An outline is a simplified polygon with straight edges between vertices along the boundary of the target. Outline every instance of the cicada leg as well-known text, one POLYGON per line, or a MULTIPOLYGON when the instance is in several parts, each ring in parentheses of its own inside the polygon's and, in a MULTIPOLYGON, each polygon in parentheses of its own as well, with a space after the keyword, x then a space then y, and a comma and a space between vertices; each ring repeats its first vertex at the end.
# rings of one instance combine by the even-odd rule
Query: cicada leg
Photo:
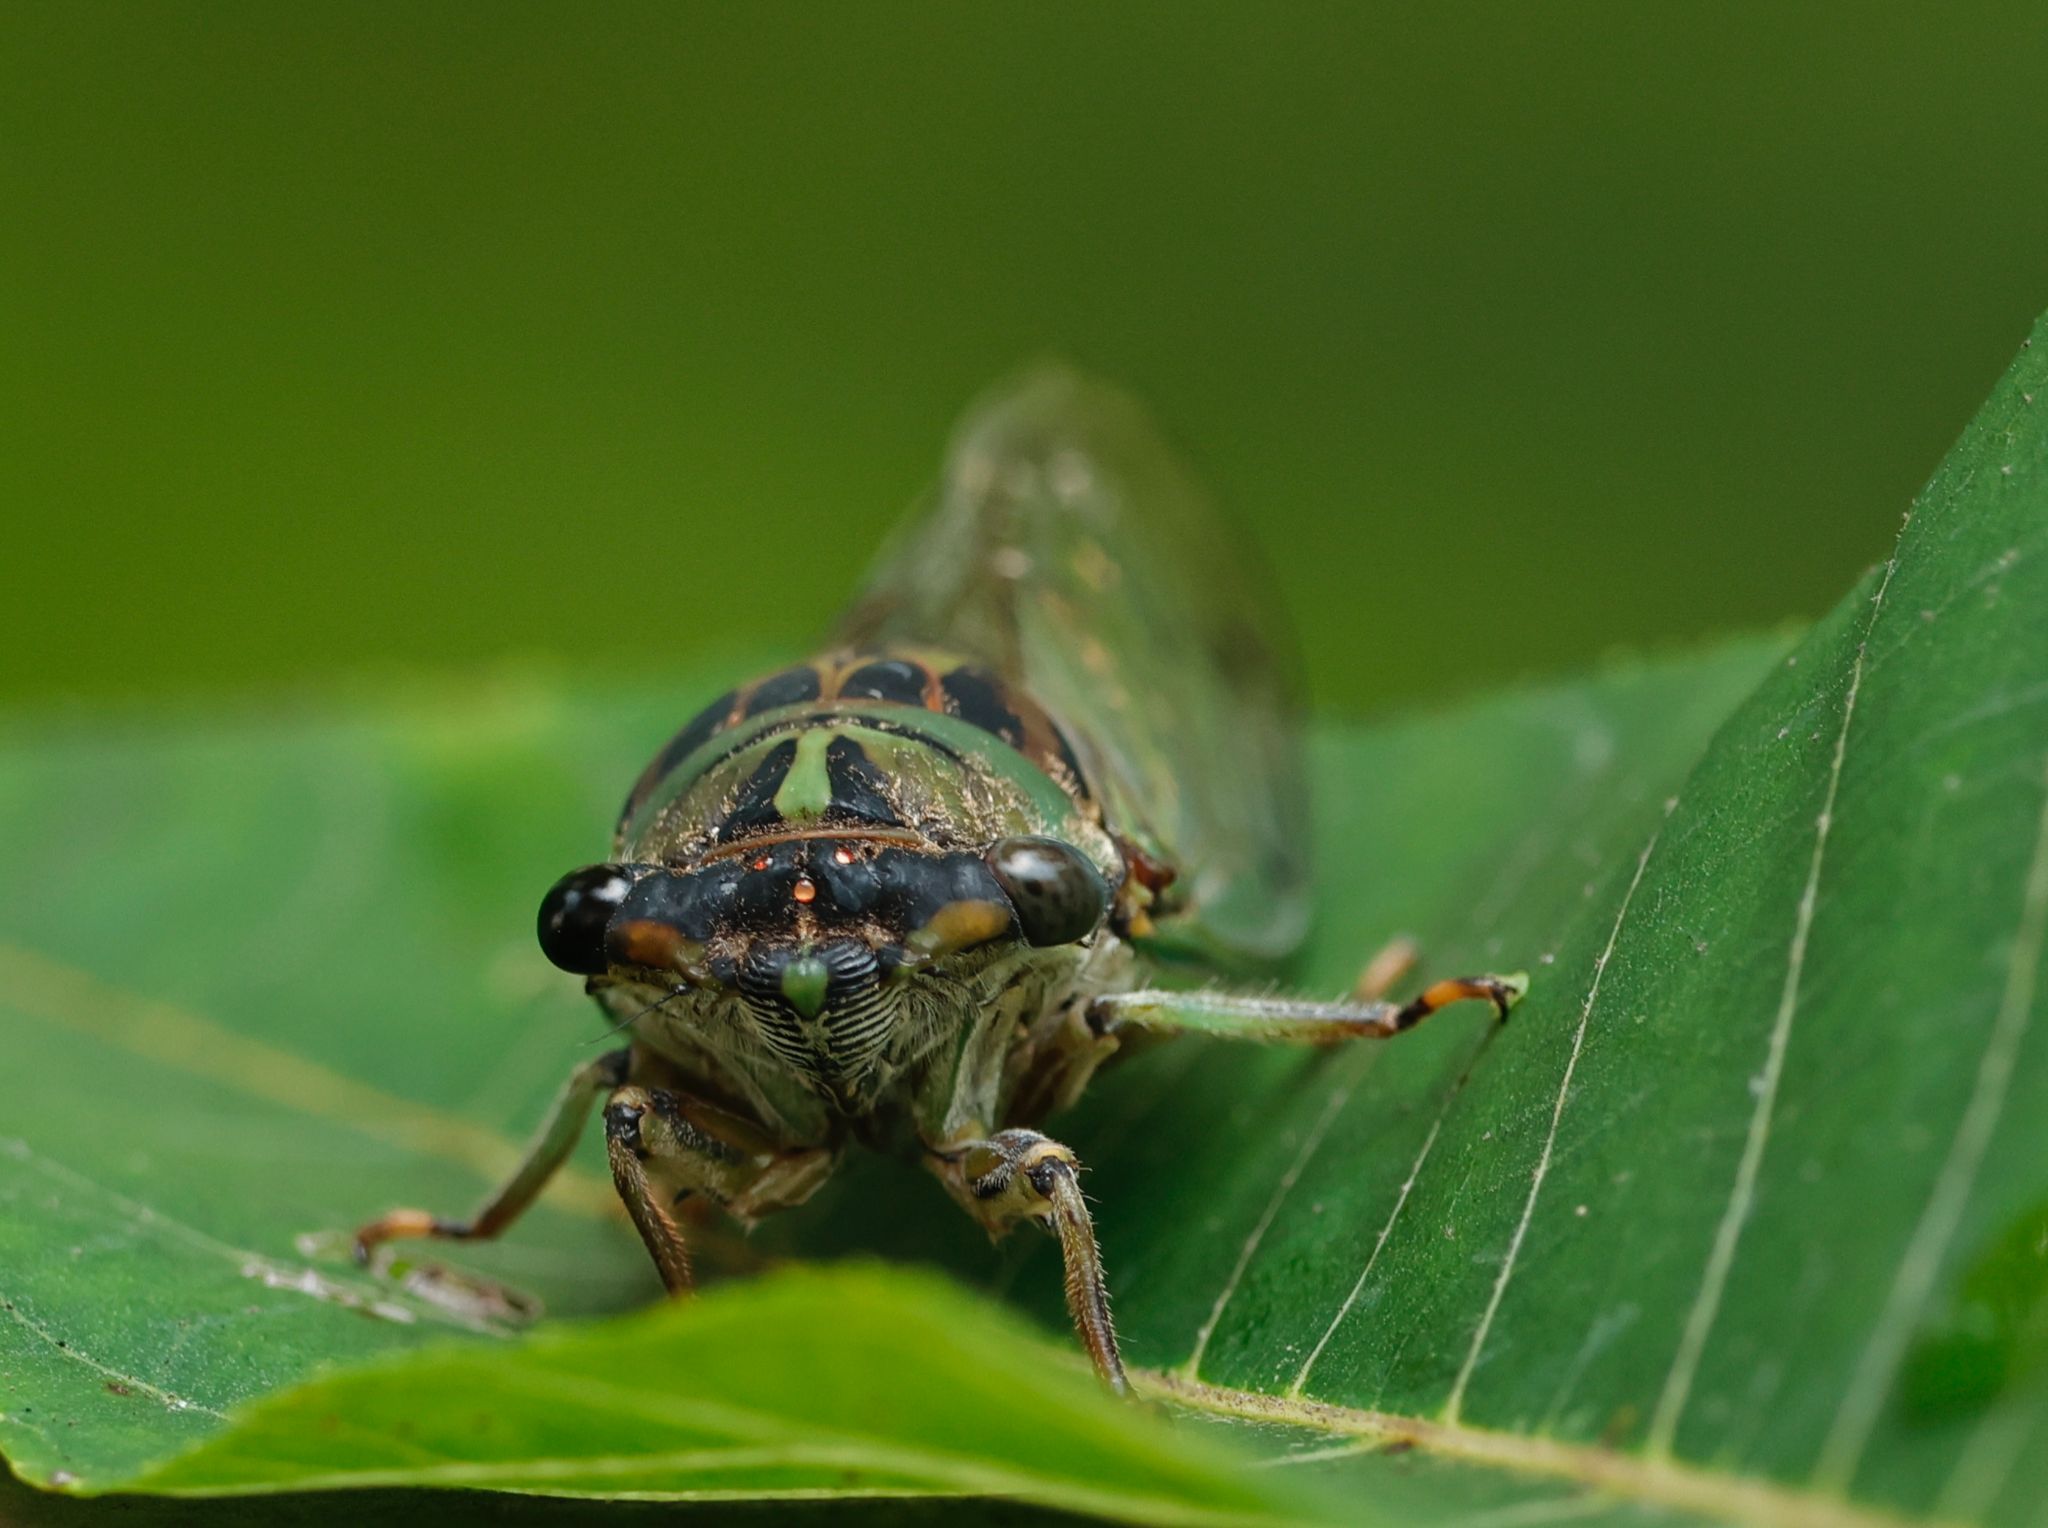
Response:
POLYGON ((622 1049, 602 1055, 577 1069, 560 1091, 542 1127, 514 1172, 468 1220, 446 1219, 420 1209, 396 1209, 357 1230, 353 1243, 357 1260, 367 1263, 377 1245, 399 1238, 428 1237, 455 1240, 486 1240, 496 1238, 522 1215, 571 1153, 599 1097, 625 1083, 631 1058, 630 1049, 622 1049))
POLYGON ((1110 1036, 1123 1029, 1202 1033, 1247 1040, 1319 1044, 1360 1037, 1382 1038, 1403 1032, 1444 1007, 1467 999, 1490 1002, 1503 1020, 1528 988, 1526 974, 1442 979, 1405 1004, 1357 999, 1330 1002, 1202 989, 1185 991, 1141 990, 1098 997, 1089 1004, 1089 1023, 1098 1032, 1110 1036))
POLYGON ((1111 1318, 1106 1279, 1092 1220, 1078 1182, 1080 1166, 1071 1149, 1029 1129, 1008 1129, 988 1137, 932 1150, 926 1160, 952 1193, 992 1234, 1001 1235, 1022 1220, 1036 1220, 1058 1237, 1063 1256, 1066 1300, 1075 1328, 1100 1377, 1114 1393, 1127 1394, 1128 1383, 1111 1318))
POLYGON ((837 1161, 837 1151, 825 1148, 784 1149, 762 1126, 671 1089, 626 1084, 633 1056, 621 1049, 579 1067, 565 1085, 528 1153, 506 1182, 467 1220, 447 1219, 419 1209, 397 1209, 362 1227, 355 1235, 355 1255, 365 1263, 382 1243, 415 1236, 459 1241, 495 1239, 519 1218, 570 1154, 599 1098, 611 1094, 604 1110, 607 1151, 616 1187, 666 1286, 673 1294, 689 1290, 691 1262, 672 1207, 692 1194, 702 1194, 742 1220, 802 1202, 824 1181, 837 1161))
POLYGON ((671 1208, 693 1195, 704 1195, 743 1222, 802 1202, 815 1192, 837 1164, 838 1152, 827 1147, 780 1150, 757 1127, 731 1113, 670 1089, 629 1086, 615 1091, 604 1112, 608 1156, 615 1184, 670 1294, 687 1294, 693 1283, 688 1248, 671 1208))

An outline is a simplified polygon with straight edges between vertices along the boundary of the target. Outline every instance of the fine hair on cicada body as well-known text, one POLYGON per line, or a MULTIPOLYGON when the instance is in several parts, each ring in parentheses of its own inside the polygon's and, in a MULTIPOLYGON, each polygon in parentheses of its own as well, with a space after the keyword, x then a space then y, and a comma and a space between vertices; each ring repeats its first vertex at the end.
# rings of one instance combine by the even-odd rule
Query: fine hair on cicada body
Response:
POLYGON ((1107 1384, 1126 1389, 1096 1238, 1073 1151, 1038 1130, 1138 1031, 1313 1042, 1396 1034, 1447 1003, 1479 997, 1506 1015, 1521 977, 1441 980, 1399 1005, 1363 989, 1335 1003, 1153 984, 1164 960, 1238 969, 1285 958, 1305 928, 1305 799, 1286 641, 1222 527, 1132 404, 1063 370, 1040 369, 995 392, 963 421, 935 499, 879 561, 829 652, 718 695, 662 748, 629 791, 606 859, 566 874, 542 899, 537 932, 546 959, 583 980, 623 1043, 575 1070, 520 1169, 468 1220, 395 1210, 357 1233, 361 1256, 394 1237, 494 1238, 527 1208, 600 1108, 615 1185, 669 1290, 687 1291, 692 1271, 678 1204, 699 1197, 743 1222, 802 1203, 854 1145, 914 1155, 992 1233, 1033 1221, 1058 1237, 1075 1329, 1107 1384))

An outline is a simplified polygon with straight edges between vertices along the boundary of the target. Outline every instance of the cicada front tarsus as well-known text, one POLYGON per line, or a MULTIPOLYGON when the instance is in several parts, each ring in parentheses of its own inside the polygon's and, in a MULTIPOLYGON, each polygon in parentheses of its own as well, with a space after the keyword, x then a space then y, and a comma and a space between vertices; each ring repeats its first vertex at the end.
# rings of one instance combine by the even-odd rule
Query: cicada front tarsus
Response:
POLYGON ((690 1288, 691 1264, 676 1206, 701 1196, 743 1222, 804 1202, 855 1144, 916 1156, 991 1233, 1033 1221, 1058 1236, 1074 1326, 1105 1382, 1126 1389, 1099 1252, 1074 1153, 1038 1129, 1135 1035, 1186 1032, 1307 1044, 1397 1034, 1449 1002, 1482 998, 1505 1016, 1523 979, 1489 976, 1441 981, 1398 1005, 1364 989, 1333 1003, 1236 992, 1190 971, 1243 974, 1286 958, 1307 928, 1307 800, 1289 646, 1246 556, 1130 401, 1063 370, 1038 370, 991 394, 959 427, 935 498, 883 554, 827 654, 723 693, 676 734, 631 787, 607 861, 566 875, 543 900, 538 935, 547 959, 579 977, 628 1043, 575 1070, 521 1168, 468 1220, 396 1210, 358 1232, 360 1255, 395 1237, 492 1238, 532 1202, 600 1104, 615 1185, 670 1291, 690 1288))

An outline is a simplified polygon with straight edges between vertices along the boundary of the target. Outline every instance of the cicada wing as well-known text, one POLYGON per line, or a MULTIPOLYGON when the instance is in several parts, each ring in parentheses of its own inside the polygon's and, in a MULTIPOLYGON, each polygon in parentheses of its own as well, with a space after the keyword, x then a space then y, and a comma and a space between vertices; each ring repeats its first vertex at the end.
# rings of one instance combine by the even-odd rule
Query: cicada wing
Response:
POLYGON ((1293 646, 1255 558, 1229 530, 1139 408, 1128 397, 1063 368, 1037 368, 992 391, 960 423, 934 501, 904 526, 879 559, 841 635, 852 645, 899 644, 947 649, 986 663, 1026 689, 1067 731, 1115 830, 1177 873, 1160 940, 1224 959, 1264 961, 1287 955, 1307 927, 1307 812, 1293 646))

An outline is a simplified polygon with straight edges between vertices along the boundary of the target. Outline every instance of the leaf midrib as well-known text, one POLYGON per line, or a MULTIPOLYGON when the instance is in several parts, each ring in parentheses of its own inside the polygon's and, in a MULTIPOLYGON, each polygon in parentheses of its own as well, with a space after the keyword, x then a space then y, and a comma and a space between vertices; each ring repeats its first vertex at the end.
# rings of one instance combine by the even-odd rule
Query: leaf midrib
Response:
MULTIPOLYGON (((1781 1528, 1895 1528, 1910 1521, 1922 1528, 1961 1528, 1935 1519, 1908 1519, 1844 1498, 1755 1477, 1720 1473, 1667 1456, 1652 1457, 1530 1433, 1505 1432, 1455 1421, 1415 1417, 1216 1385, 1171 1371, 1133 1370, 1130 1377, 1139 1394, 1201 1412, 1242 1421, 1292 1426, 1354 1439, 1356 1453, 1398 1446, 1449 1460, 1574 1482, 1632 1502, 1738 1522, 1767 1521, 1781 1528)), ((1327 1459, 1349 1449, 1315 1454, 1327 1459)))

